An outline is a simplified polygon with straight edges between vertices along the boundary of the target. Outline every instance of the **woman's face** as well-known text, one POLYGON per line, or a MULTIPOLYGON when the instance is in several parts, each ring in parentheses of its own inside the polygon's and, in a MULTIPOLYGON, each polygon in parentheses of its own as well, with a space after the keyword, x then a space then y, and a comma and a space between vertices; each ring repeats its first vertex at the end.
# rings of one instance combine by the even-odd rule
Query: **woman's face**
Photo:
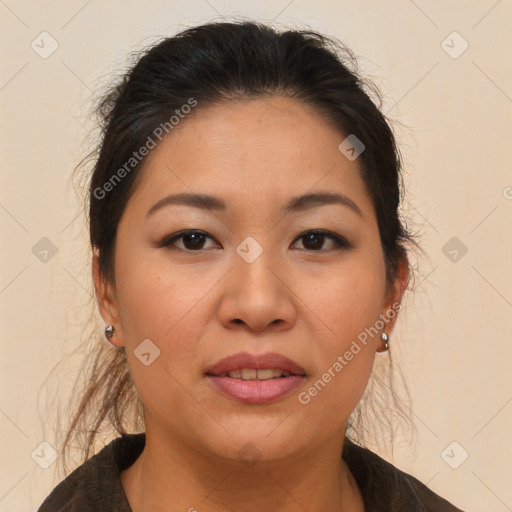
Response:
POLYGON ((144 404, 146 429, 207 455, 234 460, 249 456, 283 460, 319 447, 324 442, 343 439, 347 419, 363 395, 370 376, 376 351, 383 348, 380 331, 391 332, 394 318, 383 329, 380 320, 402 296, 406 275, 390 295, 386 293, 384 260, 374 208, 360 174, 359 159, 349 160, 338 148, 344 137, 312 108, 286 98, 276 97, 237 103, 231 102, 197 111, 178 125, 148 156, 141 179, 119 222, 115 252, 115 284, 102 284, 95 273, 100 309, 106 322, 115 324, 116 335, 111 342, 124 345, 132 379, 144 404), (292 375, 253 370, 291 368, 277 357, 257 361, 257 357, 271 352, 295 362, 292 375), (210 196, 189 204, 162 200, 176 194, 210 196), (221 359, 240 353, 256 357, 229 363, 211 370, 221 359), (323 202, 309 194, 336 194, 342 199, 323 202), (221 370, 242 368, 250 370, 220 377, 221 370), (380 333, 371 335, 362 334, 377 324, 380 333), (312 229, 326 231, 328 236, 311 234, 312 229))

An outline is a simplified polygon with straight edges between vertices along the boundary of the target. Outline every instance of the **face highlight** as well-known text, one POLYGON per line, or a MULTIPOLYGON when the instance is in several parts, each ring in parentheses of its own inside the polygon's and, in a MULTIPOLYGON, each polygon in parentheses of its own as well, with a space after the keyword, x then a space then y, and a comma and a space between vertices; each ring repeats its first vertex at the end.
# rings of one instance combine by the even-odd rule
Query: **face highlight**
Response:
MULTIPOLYGON (((375 210, 361 175, 358 160, 348 160, 337 148, 345 137, 313 109, 288 98, 271 98, 221 104, 201 110, 201 106, 149 154, 137 186, 118 225, 114 263, 116 287, 111 286, 112 302, 99 304, 106 321, 116 324, 115 344, 124 345, 132 379, 144 404, 147 429, 178 440, 202 453, 235 461, 241 448, 251 441, 267 460, 285 459, 310 450, 335 437, 343 438, 347 419, 362 397, 370 376, 376 351, 382 344, 379 335, 372 339, 305 405, 297 397, 309 389, 350 347, 364 329, 373 325, 401 295, 388 296, 385 281, 386 273, 375 210), (297 388, 269 403, 247 403, 220 392, 206 373, 221 359, 242 352, 257 355, 277 352, 305 370, 297 388), (144 339, 150 353, 156 346, 160 354, 147 366, 137 355, 144 339)), ((394 323, 392 319, 384 329, 389 334, 394 323)))

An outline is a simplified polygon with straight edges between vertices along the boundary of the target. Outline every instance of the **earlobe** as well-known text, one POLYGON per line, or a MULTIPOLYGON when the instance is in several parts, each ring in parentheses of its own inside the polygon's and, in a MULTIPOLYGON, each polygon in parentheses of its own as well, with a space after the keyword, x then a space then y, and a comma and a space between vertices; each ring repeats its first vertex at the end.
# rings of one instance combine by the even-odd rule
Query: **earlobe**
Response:
POLYGON ((93 252, 92 267, 92 274, 97 302, 99 311, 106 325, 104 333, 105 340, 113 346, 120 348, 125 345, 122 336, 119 313, 114 294, 114 290, 112 286, 101 272, 99 262, 99 251, 95 248, 93 252), (111 340, 114 335, 118 340, 116 343, 111 340), (119 328, 116 330, 116 325, 119 328))
POLYGON ((112 286, 101 273, 99 263, 99 251, 95 247, 92 260, 92 276, 94 284, 96 298, 99 311, 106 324, 118 323, 119 321, 117 306, 114 295, 114 291, 112 286))
POLYGON ((392 332, 399 312, 401 309, 401 303, 409 281, 409 261, 405 252, 402 258, 401 258, 396 272, 396 276, 384 307, 382 313, 387 320, 385 330, 388 335, 392 332))

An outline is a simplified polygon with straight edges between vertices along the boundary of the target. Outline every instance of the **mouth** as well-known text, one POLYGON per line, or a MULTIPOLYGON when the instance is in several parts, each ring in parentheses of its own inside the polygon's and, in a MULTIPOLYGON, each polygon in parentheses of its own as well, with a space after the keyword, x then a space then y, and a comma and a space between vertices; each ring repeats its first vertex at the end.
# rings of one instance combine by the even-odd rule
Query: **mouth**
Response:
POLYGON ((208 370, 205 375, 218 391, 232 399, 249 404, 263 404, 276 401, 290 394, 300 386, 306 376, 305 370, 295 362, 277 353, 269 353, 261 355, 254 355, 246 353, 239 353, 221 360, 208 370))
POLYGON ((301 366, 292 360, 278 353, 267 353, 259 355, 241 352, 222 359, 206 371, 206 375, 228 377, 235 379, 250 380, 266 380, 278 378, 284 378, 292 376, 305 376, 306 372, 301 366))
POLYGON ((223 372, 219 374, 207 373, 207 375, 222 377, 228 377, 234 379, 248 381, 252 381, 256 380, 261 381, 271 380, 283 378, 287 378, 291 376, 297 376, 295 375, 305 376, 305 373, 295 374, 287 370, 275 368, 269 369, 263 369, 245 368, 243 369, 238 369, 227 372, 223 372))

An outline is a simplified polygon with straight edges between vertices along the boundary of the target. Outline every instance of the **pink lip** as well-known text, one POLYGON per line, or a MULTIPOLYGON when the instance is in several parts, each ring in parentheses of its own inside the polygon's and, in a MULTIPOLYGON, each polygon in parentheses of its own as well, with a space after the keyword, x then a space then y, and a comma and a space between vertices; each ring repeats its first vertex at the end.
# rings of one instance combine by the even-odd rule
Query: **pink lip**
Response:
POLYGON ((214 384, 216 388, 224 394, 239 401, 250 404, 262 404, 275 401, 289 394, 299 386, 305 377, 305 370, 293 361, 277 353, 268 353, 260 355, 254 355, 246 352, 242 352, 223 359, 218 362, 206 372, 207 378, 214 384), (287 377, 261 381, 257 380, 247 381, 218 375, 235 370, 245 369, 276 369, 285 370, 293 374, 287 377))
POLYGON ((225 358, 219 361, 206 372, 209 375, 219 376, 219 374, 228 372, 233 370, 250 369, 275 369, 286 370, 295 375, 305 375, 305 370, 296 363, 288 358, 277 353, 268 353, 260 355, 255 355, 245 352, 241 352, 225 358))
POLYGON ((226 377, 222 377, 211 375, 206 376, 216 387, 221 392, 239 401, 249 404, 263 404, 275 401, 289 394, 299 386, 305 376, 299 375, 293 375, 286 377, 261 381, 256 380, 248 381, 226 377))

